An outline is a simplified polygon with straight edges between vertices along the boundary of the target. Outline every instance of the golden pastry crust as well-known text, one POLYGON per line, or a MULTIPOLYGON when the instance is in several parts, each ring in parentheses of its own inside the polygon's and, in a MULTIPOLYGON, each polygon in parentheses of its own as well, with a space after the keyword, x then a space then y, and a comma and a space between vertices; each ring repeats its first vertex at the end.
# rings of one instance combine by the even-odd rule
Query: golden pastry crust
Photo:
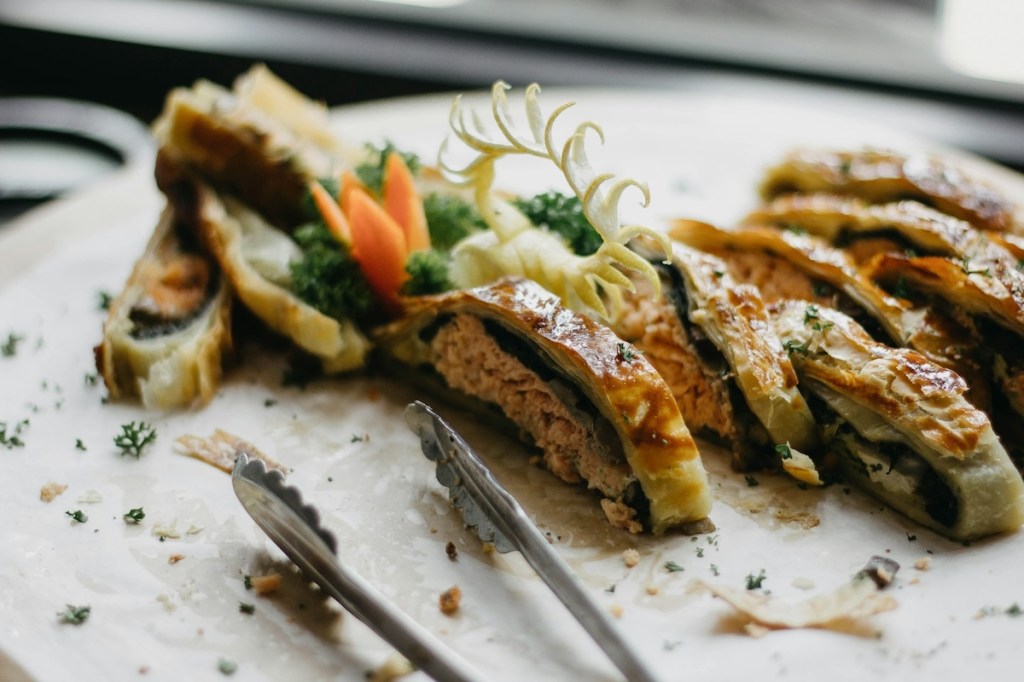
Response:
POLYGON ((888 469, 880 464, 869 469, 851 456, 841 458, 845 465, 860 464, 859 480, 856 465, 846 469, 869 490, 916 520, 954 538, 965 538, 1018 529, 1024 519, 1024 484, 993 431, 987 416, 962 397, 967 387, 962 378, 911 350, 890 348, 871 339, 859 325, 837 311, 818 307, 810 324, 805 301, 778 304, 773 310, 773 321, 792 358, 805 390, 811 391, 859 433, 858 447, 902 446, 924 461, 931 473, 917 472, 916 485, 895 485, 890 473, 901 465, 900 456, 892 455, 888 469), (924 484, 933 474, 953 499, 937 513, 930 495, 941 487, 924 484))
POLYGON ((699 326, 725 358, 748 405, 776 443, 787 443, 800 450, 815 451, 819 445, 817 427, 806 403, 796 387, 797 381, 796 373, 773 328, 758 290, 751 286, 734 282, 721 260, 676 242, 673 246, 672 264, 682 276, 689 305, 689 318, 699 326))
POLYGON ((375 339, 384 353, 404 364, 416 366, 433 362, 431 346, 421 335, 429 326, 464 314, 498 326, 532 349, 532 353, 583 393, 604 420, 611 425, 621 445, 622 455, 649 503, 649 527, 655 532, 705 519, 710 507, 710 493, 697 448, 667 386, 651 365, 610 330, 562 306, 558 298, 527 279, 510 279, 480 288, 409 300, 407 316, 380 330, 375 339))
POLYGON ((177 218, 173 209, 167 207, 122 291, 112 303, 103 330, 103 339, 95 350, 97 367, 112 398, 137 397, 148 408, 171 409, 210 402, 220 384, 222 358, 232 347, 230 319, 231 295, 229 286, 212 259, 183 249, 176 227, 177 218))
MULTIPOLYGON (((255 231, 274 231, 259 216, 236 201, 223 198, 208 185, 180 167, 171 159, 162 156, 158 161, 158 183, 187 216, 208 250, 216 259, 240 301, 269 327, 289 338, 299 347, 322 360, 325 371, 330 373, 346 371, 363 366, 370 347, 367 339, 352 321, 335 319, 320 312, 300 299, 285 287, 266 278, 246 258, 245 247, 248 232, 255 231)), ((282 232, 279 239, 288 239, 282 232)))
POLYGON ((768 170, 760 186, 761 196, 770 199, 782 194, 826 192, 860 197, 872 202, 889 202, 909 198, 914 198, 934 206, 942 212, 968 221, 980 229, 1013 231, 1016 208, 1011 201, 992 188, 969 177, 955 167, 938 158, 921 155, 909 156, 882 150, 841 151, 807 150, 791 152, 777 165, 768 170))

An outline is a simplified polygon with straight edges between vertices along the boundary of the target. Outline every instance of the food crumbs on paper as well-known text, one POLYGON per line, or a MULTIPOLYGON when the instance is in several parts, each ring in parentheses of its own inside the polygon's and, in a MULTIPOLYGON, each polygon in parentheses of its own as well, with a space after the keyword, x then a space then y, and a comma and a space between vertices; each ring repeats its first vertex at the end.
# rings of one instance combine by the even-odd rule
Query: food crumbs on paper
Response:
POLYGON ((161 594, 155 599, 162 604, 167 612, 173 612, 176 608, 176 604, 174 604, 170 595, 166 594, 161 594))
POLYGON ((171 554, 168 558, 168 564, 175 564, 183 560, 186 557, 182 554, 174 553, 176 554, 171 554))
POLYGON ((659 587, 652 585, 645 587, 646 594, 653 596, 659 594, 659 587))
POLYGON ((459 586, 454 586, 441 594, 439 600, 439 607, 442 613, 449 616, 453 615, 459 610, 462 596, 459 586))
POLYGON ((365 677, 370 682, 391 682, 399 678, 410 674, 416 671, 415 667, 409 660, 397 653, 393 653, 382 665, 375 669, 367 672, 365 677))
POLYGON ((931 563, 931 559, 928 557, 922 557, 914 562, 913 566, 916 570, 921 571, 926 571, 930 569, 931 563))
POLYGON ((492 554, 496 551, 493 543, 489 542, 484 542, 482 548, 483 553, 488 555, 492 554))
POLYGON ((621 619, 624 612, 624 608, 619 604, 614 604, 608 608, 612 616, 617 619, 621 619))
POLYGON ((169 538, 176 539, 182 537, 176 527, 176 522, 174 521, 169 523, 163 522, 155 524, 152 529, 152 535, 156 536, 162 540, 169 538))
POLYGON ((83 504, 96 504, 103 501, 102 495, 98 491, 92 490, 87 490, 78 497, 77 502, 83 504))
POLYGON ((53 499, 60 495, 67 489, 67 485, 50 481, 43 485, 40 490, 40 500, 47 503, 52 502, 53 499))
POLYGON ((640 555, 638 551, 632 547, 623 551, 622 556, 622 560, 627 568, 633 568, 640 562, 640 555))
POLYGON ((451 561, 456 561, 458 557, 458 551, 454 543, 449 541, 445 546, 445 550, 446 554, 451 561))

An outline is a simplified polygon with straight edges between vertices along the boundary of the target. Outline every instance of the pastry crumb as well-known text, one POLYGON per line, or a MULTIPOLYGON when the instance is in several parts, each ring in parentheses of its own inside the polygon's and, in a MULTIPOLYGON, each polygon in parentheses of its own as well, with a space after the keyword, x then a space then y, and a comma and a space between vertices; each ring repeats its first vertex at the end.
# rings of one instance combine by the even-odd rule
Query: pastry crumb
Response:
POLYGON ((488 555, 493 554, 496 550, 494 544, 490 542, 484 542, 482 548, 483 553, 488 555))
POLYGON ((407 659, 399 654, 394 653, 381 665, 376 669, 367 672, 366 679, 372 682, 391 682, 399 678, 410 674, 416 671, 415 666, 407 659))
POLYGON ((282 577, 279 573, 272 573, 270 574, 255 576, 249 576, 248 582, 258 595, 264 596, 272 593, 276 591, 281 587, 282 577))
POLYGON ((445 551, 448 557, 452 561, 456 561, 458 557, 458 551, 454 543, 449 541, 445 546, 445 551))
POLYGON ((65 484, 61 484, 51 481, 41 487, 40 492, 40 500, 44 502, 48 503, 64 492, 69 487, 65 484))
POLYGON ((792 580, 791 585, 798 589, 805 590, 809 590, 815 588, 815 583, 811 579, 803 577, 797 577, 792 580))
POLYGON ((626 567, 631 568, 636 566, 640 560, 640 555, 638 551, 632 547, 623 551, 622 556, 623 561, 626 567))
POLYGON ((645 588, 647 594, 652 596, 657 595, 660 591, 659 587, 652 585, 645 588))
POLYGON ((617 619, 621 619, 624 612, 624 608, 619 604, 613 604, 609 609, 612 616, 617 619))
POLYGON ((771 629, 753 622, 751 622, 744 625, 744 629, 748 635, 754 638, 760 638, 766 635, 771 629))
POLYGON ((459 610, 461 602, 461 589, 457 586, 453 586, 441 594, 439 601, 439 607, 442 613, 449 616, 453 615, 459 610))
POLYGON ((922 557, 914 562, 913 566, 916 570, 921 571, 926 571, 930 569, 931 563, 931 558, 927 557, 922 557))
POLYGON ((171 554, 168 558, 168 564, 175 564, 179 562, 186 557, 182 554, 174 553, 176 554, 171 554))
POLYGON ((103 501, 102 495, 98 491, 92 490, 87 490, 81 494, 77 500, 78 503, 83 504, 96 504, 103 501))

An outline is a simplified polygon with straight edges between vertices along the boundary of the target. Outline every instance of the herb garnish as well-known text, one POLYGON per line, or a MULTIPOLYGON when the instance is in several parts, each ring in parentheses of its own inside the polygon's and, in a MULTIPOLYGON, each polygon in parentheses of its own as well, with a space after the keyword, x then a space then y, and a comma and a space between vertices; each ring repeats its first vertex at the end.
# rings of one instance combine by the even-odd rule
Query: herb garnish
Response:
POLYGON ((556 234, 562 238, 575 254, 582 256, 594 255, 604 242, 601 236, 590 223, 584 214, 580 199, 575 196, 566 196, 553 190, 527 199, 519 198, 512 202, 533 224, 556 234))
POLYGON ((790 446, 788 442, 787 443, 781 444, 776 445, 774 449, 780 456, 784 460, 788 460, 792 458, 792 451, 790 446))
POLYGON ((140 523, 146 516, 143 507, 131 509, 123 515, 124 521, 129 524, 136 525, 140 523))
POLYGON ((718 566, 715 564, 710 564, 710 569, 713 575, 715 576, 719 576, 720 572, 718 566))
POLYGON ((243 584, 245 589, 248 590, 253 589, 252 576, 247 574, 243 576, 243 584))
POLYGON ((88 521, 88 517, 81 509, 73 511, 66 511, 65 514, 73 519, 75 522, 84 524, 88 521))
POLYGON ((412 252, 407 258, 405 265, 405 270, 411 277, 403 284, 401 291, 402 295, 411 296, 441 293, 453 289, 454 285, 449 278, 449 263, 447 255, 435 249, 412 252))
POLYGON ((239 612, 249 615, 253 615, 255 612, 255 605, 251 603, 239 602, 239 612))
POLYGON ((352 257, 348 246, 336 240, 323 223, 316 222, 299 227, 292 236, 302 251, 302 258, 288 264, 292 277, 291 288, 295 295, 320 312, 337 320, 363 317, 370 311, 373 305, 373 296, 360 266, 352 257))
POLYGON ((806 343, 801 343, 794 339, 789 339, 783 343, 783 348, 790 354, 797 353, 804 356, 809 355, 810 351, 806 343))
POLYGON ((19 447, 24 447, 25 443, 21 437, 22 432, 30 423, 28 419, 23 419, 15 423, 14 427, 8 432, 10 428, 7 422, 0 421, 0 445, 9 450, 19 447))
POLYGON ((225 675, 233 675, 237 670, 237 663, 229 659, 221 658, 218 661, 217 667, 220 672, 225 675))
POLYGON ((433 248, 448 252, 456 243, 474 232, 487 229, 486 225, 474 205, 459 197, 431 192, 423 199, 423 207, 433 248))
POLYGON ((965 257, 961 257, 959 263, 961 270, 968 276, 976 274, 988 277, 991 276, 990 268, 987 267, 983 269, 971 269, 970 265, 971 265, 969 258, 965 257))
POLYGON ((78 450, 82 451, 86 451, 87 449, 82 439, 79 438, 75 440, 75 448, 78 450))
POLYGON ((760 589, 766 577, 764 569, 761 569, 757 576, 749 573, 746 577, 746 589, 749 590, 760 589))
POLYGON ((617 358, 624 362, 632 362, 640 352, 634 348, 624 343, 620 342, 616 344, 618 349, 617 358))
POLYGON ((91 606, 87 605, 81 606, 66 604, 66 610, 62 612, 58 612, 57 616, 61 619, 61 622, 70 624, 79 625, 85 622, 91 614, 91 606))
POLYGON ((24 337, 13 332, 9 332, 7 338, 0 346, 0 354, 4 357, 12 357, 16 355, 18 346, 24 339, 24 337))
POLYGON ((373 144, 367 144, 365 148, 367 153, 367 160, 356 168, 355 172, 360 181, 375 193, 380 194, 382 190, 387 160, 392 153, 397 153, 402 157, 413 176, 419 172, 421 165, 419 158, 416 154, 399 151, 391 141, 385 141, 385 147, 381 148, 373 144))
POLYGON ((113 296, 109 292, 102 290, 96 291, 97 301, 97 306, 99 310, 107 311, 109 310, 113 300, 113 296))
POLYGON ((684 571, 686 569, 684 567, 673 561, 667 561, 663 566, 666 571, 671 573, 684 571))
POLYGON ((704 548, 698 545, 695 549, 696 556, 699 558, 703 558, 704 554, 704 548))
POLYGON ((144 422, 137 422, 133 421, 121 426, 122 431, 113 437, 113 442, 121 451, 121 455, 131 455, 138 458, 142 455, 143 449, 155 441, 157 436, 155 428, 144 422))

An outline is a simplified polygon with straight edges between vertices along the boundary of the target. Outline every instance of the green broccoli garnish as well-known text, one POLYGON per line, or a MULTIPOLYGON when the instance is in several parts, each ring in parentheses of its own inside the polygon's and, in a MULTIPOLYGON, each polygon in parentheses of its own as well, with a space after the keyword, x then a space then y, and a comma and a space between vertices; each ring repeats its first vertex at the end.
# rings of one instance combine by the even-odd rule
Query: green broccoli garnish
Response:
POLYGON ((445 251, 449 250, 458 242, 473 232, 488 228, 475 207, 469 202, 459 197, 432 193, 424 198, 424 211, 433 247, 445 251))
POLYGON ((583 212, 581 202, 578 197, 565 195, 552 191, 526 199, 519 198, 512 203, 536 225, 560 235, 571 249, 578 255, 585 256, 595 253, 603 243, 602 238, 589 222, 583 212))
POLYGON ((447 257, 444 253, 434 249, 410 253, 404 267, 411 277, 403 286, 401 293, 408 296, 432 294, 439 293, 453 289, 454 285, 449 278, 449 265, 447 257))
POLYGON ((301 299, 322 313, 338 320, 363 317, 372 309, 373 296, 358 263, 353 259, 347 246, 337 241, 322 223, 311 223, 297 229, 293 236, 303 253, 302 258, 289 264, 292 276, 292 290, 301 299))
POLYGON ((417 174, 421 166, 418 156, 414 154, 400 151, 390 141, 386 141, 384 148, 379 148, 372 144, 366 144, 367 160, 356 168, 355 172, 360 181, 375 193, 380 194, 382 188, 386 161, 391 153, 396 152, 403 158, 411 173, 417 174))

